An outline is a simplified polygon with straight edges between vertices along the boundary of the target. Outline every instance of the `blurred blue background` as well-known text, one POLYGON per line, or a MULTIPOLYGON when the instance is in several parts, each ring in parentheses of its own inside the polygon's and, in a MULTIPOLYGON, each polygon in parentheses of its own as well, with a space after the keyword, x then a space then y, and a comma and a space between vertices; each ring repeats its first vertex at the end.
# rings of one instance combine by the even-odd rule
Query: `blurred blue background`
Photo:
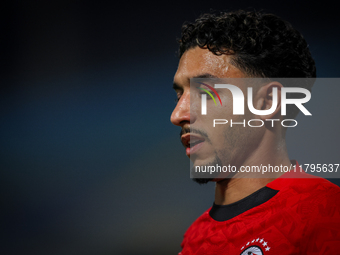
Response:
MULTIPOLYGON (((201 2, 197 1, 147 2, 53 1, 5 1, 2 9, 3 15, 1 70, 0 119, 1 168, 0 183, 1 201, 0 222, 1 236, 0 254, 84 254, 122 254, 177 254, 184 232, 201 213, 213 204, 214 185, 198 186, 189 177, 189 163, 179 139, 179 129, 170 123, 170 114, 175 105, 175 94, 172 90, 172 79, 177 67, 177 42, 183 21, 192 21, 200 14, 211 10, 256 9, 274 13, 289 21, 305 36, 316 62, 318 77, 340 77, 339 29, 340 19, 335 8, 308 2, 297 6, 295 1, 286 1, 284 6, 272 1, 251 2, 247 1, 227 2, 215 1, 201 2)), ((316 163, 337 163, 339 152, 338 113, 332 114, 333 122, 318 122, 306 131, 302 126, 287 135, 289 151, 292 158, 308 163, 309 159, 326 161, 316 163), (321 137, 326 125, 328 131, 321 137)), ((335 93, 323 96, 311 109, 317 109, 319 105, 338 108, 338 95, 335 93)))

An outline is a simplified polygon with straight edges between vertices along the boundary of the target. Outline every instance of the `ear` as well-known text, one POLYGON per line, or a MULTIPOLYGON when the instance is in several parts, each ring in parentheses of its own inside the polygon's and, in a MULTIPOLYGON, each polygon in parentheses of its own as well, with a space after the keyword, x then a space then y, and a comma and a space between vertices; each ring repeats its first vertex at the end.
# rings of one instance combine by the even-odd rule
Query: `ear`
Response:
POLYGON ((282 84, 276 81, 273 81, 261 87, 258 92, 257 109, 266 110, 268 110, 272 108, 275 95, 273 94, 275 89, 273 88, 276 88, 277 92, 277 100, 276 109, 271 113, 267 115, 259 115, 259 116, 262 120, 269 119, 274 119, 277 114, 281 111, 281 90, 283 86, 282 84))

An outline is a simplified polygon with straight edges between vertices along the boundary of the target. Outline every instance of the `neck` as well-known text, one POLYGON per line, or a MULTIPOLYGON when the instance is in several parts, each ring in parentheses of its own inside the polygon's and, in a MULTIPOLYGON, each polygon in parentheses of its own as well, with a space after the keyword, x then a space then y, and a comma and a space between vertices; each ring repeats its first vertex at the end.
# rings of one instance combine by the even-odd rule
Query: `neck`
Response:
MULTIPOLYGON (((270 182, 281 176, 284 172, 278 171, 270 174, 256 173, 255 175, 248 177, 243 176, 238 173, 232 178, 223 179, 216 182, 215 193, 215 204, 220 205, 227 205, 238 201, 246 197, 265 186, 270 182)), ((248 159, 240 165, 244 167, 249 166, 268 166, 283 166, 290 167, 290 162, 286 148, 285 141, 284 139, 279 140, 275 140, 275 136, 270 131, 264 138, 261 143, 248 159)))

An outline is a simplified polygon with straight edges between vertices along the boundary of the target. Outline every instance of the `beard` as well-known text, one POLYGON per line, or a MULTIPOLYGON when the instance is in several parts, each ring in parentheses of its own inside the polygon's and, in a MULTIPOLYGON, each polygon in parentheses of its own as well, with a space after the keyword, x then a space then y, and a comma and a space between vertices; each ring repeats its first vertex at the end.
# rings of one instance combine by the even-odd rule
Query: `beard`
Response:
MULTIPOLYGON (((199 184, 205 184, 217 178, 220 173, 215 173, 211 174, 208 172, 198 172, 196 171, 196 167, 195 165, 191 163, 192 166, 191 167, 190 172, 191 176, 194 176, 193 181, 199 184)), ((198 166, 201 168, 207 168, 210 166, 215 166, 217 165, 222 166, 222 162, 220 158, 218 156, 216 152, 214 160, 204 165, 198 166)))
MULTIPOLYGON (((234 177, 236 173, 234 172, 217 171, 210 173, 209 169, 210 170, 214 168, 217 169, 217 166, 221 167, 225 166, 229 166, 235 156, 235 149, 240 145, 239 138, 238 129, 229 129, 225 131, 224 136, 225 143, 229 145, 218 151, 214 149, 214 157, 211 161, 206 163, 202 162, 202 165, 196 165, 192 162, 195 161, 195 156, 191 157, 190 170, 190 176, 193 180, 195 182, 199 184, 205 184, 211 181, 218 179, 229 179, 234 177), (226 163, 226 165, 223 164, 226 163)), ((198 134, 204 138, 206 142, 212 145, 212 143, 208 136, 208 134, 204 131, 192 127, 188 128, 183 128, 181 131, 180 136, 187 133, 191 133, 198 134)), ((209 155, 202 155, 199 157, 204 158, 205 156, 209 157, 209 155)), ((242 146, 242 152, 244 147, 242 146)))

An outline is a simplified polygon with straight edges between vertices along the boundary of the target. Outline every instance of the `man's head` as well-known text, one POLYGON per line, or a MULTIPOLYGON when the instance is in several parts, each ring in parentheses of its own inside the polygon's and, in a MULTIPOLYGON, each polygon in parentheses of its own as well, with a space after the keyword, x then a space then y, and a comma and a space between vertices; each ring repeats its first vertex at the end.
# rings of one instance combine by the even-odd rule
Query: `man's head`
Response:
MULTIPOLYGON (((182 128, 181 136, 182 142, 186 147, 186 152, 195 165, 205 166, 214 164, 238 166, 251 162, 250 158, 258 153, 259 144, 264 143, 266 128, 232 127, 221 125, 212 129, 207 123, 221 115, 228 119, 232 118, 234 122, 240 122, 244 119, 251 119, 255 117, 249 111, 243 116, 232 116, 232 96, 229 90, 220 91, 219 94, 224 104, 217 108, 212 107, 209 116, 201 116, 198 106, 190 105, 190 97, 194 96, 190 89, 190 79, 195 78, 254 78, 303 77, 308 78, 316 76, 315 65, 304 39, 290 24, 273 15, 250 12, 237 11, 230 13, 223 13, 219 15, 207 14, 202 16, 193 23, 185 24, 182 29, 182 37, 180 41, 180 62, 174 78, 174 87, 177 93, 178 103, 171 117, 172 123, 182 128)), ((256 109, 270 109, 272 102, 272 91, 273 87, 282 85, 274 83, 267 86, 258 86, 254 89, 255 93, 253 101, 256 109)), ((283 132, 277 129, 274 133, 278 136, 276 143, 280 144, 283 132)), ((239 84, 239 88, 246 94, 246 84, 239 84)), ((199 182, 207 182, 209 179, 195 179, 199 182)), ((277 116, 277 110, 271 117, 277 116)), ((310 89, 309 83, 305 88, 310 89)))
POLYGON ((197 46, 202 48, 206 47, 212 52, 217 55, 225 54, 230 56, 232 61, 231 63, 249 76, 254 77, 287 78, 312 78, 316 77, 316 68, 306 42, 300 33, 291 26, 291 24, 274 15, 255 12, 235 11, 237 12, 222 13, 218 15, 212 14, 205 14, 198 18, 195 22, 184 24, 182 28, 182 36, 180 40, 179 54, 180 58, 187 50, 197 46))

